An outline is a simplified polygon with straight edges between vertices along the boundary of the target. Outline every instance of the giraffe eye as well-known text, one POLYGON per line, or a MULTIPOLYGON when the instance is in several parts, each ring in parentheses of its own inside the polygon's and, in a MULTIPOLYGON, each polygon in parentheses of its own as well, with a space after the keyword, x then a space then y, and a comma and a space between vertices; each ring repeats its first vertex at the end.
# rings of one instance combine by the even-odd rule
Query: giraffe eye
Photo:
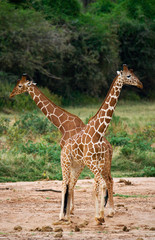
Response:
POLYGON ((132 75, 128 75, 127 78, 130 78, 131 76, 132 75))
POLYGON ((19 88, 23 87, 21 86, 23 85, 18 85, 19 88))

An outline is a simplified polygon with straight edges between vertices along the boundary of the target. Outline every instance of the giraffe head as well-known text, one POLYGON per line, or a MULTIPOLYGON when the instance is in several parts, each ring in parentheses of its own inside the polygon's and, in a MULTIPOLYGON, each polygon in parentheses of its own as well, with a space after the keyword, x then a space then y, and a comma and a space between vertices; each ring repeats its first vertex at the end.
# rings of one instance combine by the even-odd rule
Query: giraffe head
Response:
POLYGON ((121 78, 123 82, 123 84, 131 85, 136 86, 137 86, 137 87, 142 89, 143 87, 143 85, 133 72, 133 70, 132 69, 128 69, 127 65, 124 64, 123 67, 123 71, 117 72, 118 76, 121 76, 121 78))
POLYGON ((10 98, 25 92, 27 92, 32 85, 37 85, 31 81, 27 74, 23 74, 21 79, 18 80, 17 83, 12 92, 10 95, 10 98))

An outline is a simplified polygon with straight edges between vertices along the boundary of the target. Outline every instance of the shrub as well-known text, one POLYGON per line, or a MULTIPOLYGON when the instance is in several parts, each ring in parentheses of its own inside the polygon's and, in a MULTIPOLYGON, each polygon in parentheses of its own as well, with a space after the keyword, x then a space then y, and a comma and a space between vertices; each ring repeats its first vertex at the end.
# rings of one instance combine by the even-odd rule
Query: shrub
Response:
POLYGON ((23 142, 24 138, 27 133, 27 130, 25 129, 21 129, 17 126, 12 126, 8 129, 6 137, 9 144, 10 145, 16 145, 20 143, 18 142, 23 142))
POLYGON ((130 140, 130 137, 128 136, 120 136, 122 135, 118 133, 116 136, 109 137, 110 141, 111 144, 115 146, 120 146, 128 144, 130 140))
POLYGON ((56 128, 48 119, 43 116, 38 115, 36 111, 32 112, 29 112, 21 115, 21 116, 18 121, 17 120, 14 124, 14 126, 19 128, 20 129, 27 131, 28 132, 26 133, 31 132, 34 134, 43 134, 51 132, 56 130, 56 128))
POLYGON ((73 92, 71 96, 69 97, 71 98, 63 98, 62 103, 64 104, 62 105, 68 106, 72 105, 73 106, 84 106, 93 105, 98 103, 98 98, 91 96, 87 94, 83 94, 79 92, 73 92))
POLYGON ((113 114, 112 119, 110 125, 107 130, 106 135, 108 139, 114 138, 114 139, 118 137, 119 138, 126 138, 128 136, 127 132, 128 128, 127 123, 119 116, 115 116, 117 115, 113 114))
POLYGON ((136 70, 140 79, 142 79, 143 83, 145 87, 145 95, 151 89, 151 90, 155 88, 155 85, 152 76, 154 76, 154 59, 153 61, 155 55, 154 46, 155 37, 154 30, 155 25, 153 19, 154 12, 155 6, 154 2, 152 0, 146 1, 133 1, 128 0, 126 1, 122 1, 114 10, 114 17, 118 24, 118 33, 120 44, 120 56, 123 63, 130 64, 130 68, 135 68, 136 65, 136 70))
POLYGON ((89 6, 89 12, 94 13, 92 14, 100 15, 104 13, 110 13, 115 6, 115 3, 113 1, 109 0, 100 0, 96 1, 92 1, 94 2, 89 6))
POLYGON ((28 147, 26 144, 25 148, 20 145, 17 152, 17 148, 11 149, 7 154, 6 150, 3 150, 0 154, 1 161, 0 162, 0 181, 33 181, 46 178, 50 179, 54 179, 61 180, 62 178, 60 163, 60 151, 59 147, 45 146, 42 143, 42 146, 37 145, 32 147, 33 143, 28 143, 28 147), (30 154, 26 154, 26 152, 33 152, 30 154), (50 152, 49 156, 47 155, 48 151, 50 152))
POLYGON ((10 119, 4 117, 0 117, 0 135, 6 134, 8 130, 10 121, 10 119))
POLYGON ((144 167, 143 171, 142 176, 149 177, 155 177, 155 167, 144 167))

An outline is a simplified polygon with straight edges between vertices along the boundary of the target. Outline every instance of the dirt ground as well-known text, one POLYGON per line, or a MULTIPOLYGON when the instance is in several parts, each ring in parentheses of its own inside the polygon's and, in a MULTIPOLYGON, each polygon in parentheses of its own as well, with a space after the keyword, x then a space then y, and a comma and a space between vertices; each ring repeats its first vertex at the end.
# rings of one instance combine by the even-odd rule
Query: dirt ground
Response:
POLYGON ((94 211, 93 180, 89 179, 83 180, 79 180, 76 187, 75 196, 75 209, 74 214, 71 219, 73 221, 68 225, 53 225, 58 219, 61 203, 61 193, 51 192, 37 192, 36 189, 41 189, 52 188, 57 190, 61 190, 61 181, 43 181, 31 182, 1 183, 0 186, 0 240, 39 240, 62 239, 66 240, 71 239, 75 240, 90 239, 97 240, 102 239, 111 240, 120 239, 129 240, 155 239, 155 178, 124 178, 128 182, 122 181, 121 183, 119 178, 114 178, 114 192, 116 196, 114 198, 116 214, 113 218, 106 217, 108 210, 108 205, 105 210, 105 223, 102 225, 96 225, 94 218, 94 211), (63 232, 54 232, 56 231, 60 231, 62 228, 63 232), (126 197, 122 197, 122 195, 127 195, 126 197))

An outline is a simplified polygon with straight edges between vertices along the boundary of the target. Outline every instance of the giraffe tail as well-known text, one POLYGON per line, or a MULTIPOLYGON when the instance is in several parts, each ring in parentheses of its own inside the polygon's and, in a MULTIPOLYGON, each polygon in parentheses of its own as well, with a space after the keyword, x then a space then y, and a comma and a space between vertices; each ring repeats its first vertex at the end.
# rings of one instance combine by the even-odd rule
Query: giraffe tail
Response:
POLYGON ((106 189, 106 194, 104 198, 105 203, 104 206, 105 207, 106 207, 108 200, 108 189, 106 189))
POLYGON ((66 215, 67 205, 69 192, 69 187, 67 183, 66 188, 66 189, 64 201, 64 210, 63 208, 64 215, 66 215))

